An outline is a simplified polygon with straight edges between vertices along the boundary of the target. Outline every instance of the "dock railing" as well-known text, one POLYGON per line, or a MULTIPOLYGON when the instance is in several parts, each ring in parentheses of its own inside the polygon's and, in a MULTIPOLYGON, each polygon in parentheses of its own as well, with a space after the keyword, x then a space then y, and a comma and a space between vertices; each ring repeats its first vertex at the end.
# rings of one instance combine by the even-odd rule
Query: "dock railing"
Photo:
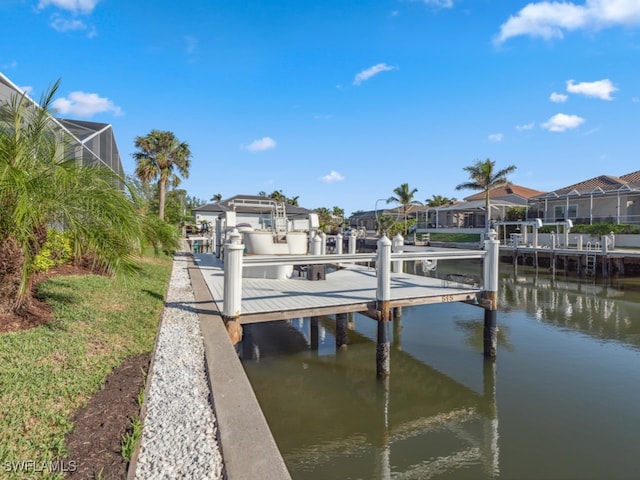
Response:
MULTIPOLYGON (((384 299, 390 280, 387 270, 390 270, 392 263, 408 261, 485 259, 488 251, 482 250, 456 251, 391 252, 391 242, 387 239, 389 243, 377 252, 369 253, 357 253, 314 255, 243 255, 243 245, 230 243, 225 244, 223 317, 229 320, 237 319, 241 314, 242 282, 242 270, 244 266, 261 266, 338 264, 343 265, 351 263, 355 264, 376 262, 377 277, 382 277, 383 281, 378 283, 378 300, 384 299), (379 261, 382 256, 385 261, 379 261)), ((488 281, 488 275, 494 268, 483 268, 485 289, 495 288, 495 281, 488 281)))
POLYGON ((483 289, 479 304, 484 310, 484 355, 495 358, 497 347, 497 322, 496 317, 497 303, 499 251, 499 242, 494 231, 491 231, 484 243, 485 251, 403 252, 396 246, 396 251, 392 253, 392 241, 384 235, 377 241, 377 253, 318 255, 317 247, 313 248, 314 255, 266 255, 244 256, 243 245, 235 238, 225 246, 223 316, 228 329, 234 326, 240 328, 240 319, 242 307, 242 281, 243 265, 253 266, 280 265, 346 264, 352 262, 376 262, 376 275, 377 279, 375 316, 378 322, 376 364, 377 376, 383 378, 389 376, 390 366, 389 356, 390 346, 387 326, 391 318, 390 300, 391 296, 391 264, 399 265, 399 262, 415 260, 476 259, 483 259, 483 289))

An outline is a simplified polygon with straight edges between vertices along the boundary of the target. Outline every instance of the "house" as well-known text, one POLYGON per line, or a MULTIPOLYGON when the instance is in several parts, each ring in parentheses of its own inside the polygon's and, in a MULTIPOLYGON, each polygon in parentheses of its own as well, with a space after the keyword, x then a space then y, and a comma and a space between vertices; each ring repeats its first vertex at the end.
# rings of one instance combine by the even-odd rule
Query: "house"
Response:
MULTIPOLYGON (((110 169, 124 179, 124 170, 113 131, 112 126, 108 124, 68 119, 61 119, 52 117, 51 128, 60 139, 60 144, 64 150, 64 158, 77 160, 86 165, 100 164, 110 169)), ((23 95, 33 105, 39 109, 39 104, 30 98, 17 86, 0 72, 0 105, 7 104, 12 98, 23 95)), ((124 190, 124 182, 120 185, 124 190)))
MULTIPOLYGON (((479 192, 466 197, 462 201, 436 207, 429 207, 425 210, 424 215, 419 222, 418 229, 425 231, 432 229, 450 228, 459 229, 477 229, 484 230, 486 223, 486 209, 485 192, 479 192)), ((509 209, 516 207, 523 207, 527 210, 529 203, 529 199, 545 193, 532 189, 511 183, 490 190, 490 206, 491 212, 490 217, 491 221, 500 221, 505 219, 509 209)))
MULTIPOLYGON (((354 212, 349 218, 348 223, 351 228, 369 231, 377 231, 378 227, 378 219, 383 216, 387 216, 392 218, 399 222, 404 222, 404 214, 402 206, 392 208, 371 210, 372 211, 362 211, 354 212)), ((421 211, 423 213, 426 207, 419 205, 410 205, 407 210, 407 218, 409 219, 418 217, 421 211)))
POLYGON ((617 177, 608 175, 603 175, 596 177, 531 198, 529 202, 529 218, 540 217, 547 223, 558 222, 570 219, 575 224, 611 223, 640 224, 640 170, 617 177))
POLYGON ((192 212, 197 224, 207 224, 215 226, 216 220, 226 218, 229 211, 234 215, 236 225, 245 224, 257 230, 269 230, 273 229, 285 231, 299 229, 308 229, 308 218, 312 211, 308 209, 280 202, 267 197, 254 195, 236 195, 220 202, 210 203, 194 208, 192 212), (305 228, 299 228, 303 223, 305 228))

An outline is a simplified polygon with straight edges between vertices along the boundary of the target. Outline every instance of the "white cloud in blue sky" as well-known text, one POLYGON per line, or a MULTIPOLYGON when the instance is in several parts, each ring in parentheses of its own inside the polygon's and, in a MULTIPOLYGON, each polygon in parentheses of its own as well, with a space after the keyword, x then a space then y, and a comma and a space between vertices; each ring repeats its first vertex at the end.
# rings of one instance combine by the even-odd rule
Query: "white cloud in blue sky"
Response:
POLYGON ((570 129, 574 129, 578 127, 586 121, 584 119, 576 115, 570 115, 562 113, 558 113, 550 118, 548 121, 542 124, 542 127, 552 132, 563 132, 570 129))
POLYGON ((502 133, 497 133, 493 134, 488 135, 488 139, 492 142, 497 143, 502 141, 504 136, 503 135, 502 133))
POLYGON ((598 98, 604 100, 613 100, 612 93, 618 90, 609 79, 599 80, 600 81, 575 83, 575 80, 567 80, 567 90, 569 93, 580 94, 589 97, 598 98))
POLYGON ((501 43, 513 37, 524 35, 546 39, 563 38, 565 32, 583 29, 595 30, 618 25, 640 25, 640 1, 634 0, 587 0, 583 5, 570 2, 545 1, 529 3, 516 14, 511 16, 500 28, 500 32, 493 41, 501 43))
POLYGON ((521 131, 527 131, 531 130, 535 127, 535 123, 534 122, 530 122, 530 123, 518 125, 515 126, 516 130, 521 131))
POLYGON ((339 172, 332 170, 330 173, 320 178, 323 183, 330 183, 339 182, 344 180, 344 176, 339 173, 339 172))
POLYGON ((444 8, 448 9, 453 7, 453 0, 422 0, 424 4, 438 8, 444 8))
POLYGON ((40 0, 38 4, 38 8, 43 9, 49 6, 53 6, 76 14, 90 14, 101 0, 40 0))
POLYGON ((357 86, 361 85, 364 81, 368 80, 374 76, 386 71, 390 71, 396 69, 396 67, 390 66, 385 63, 379 63, 360 72, 356 75, 352 83, 357 86))
POLYGON ((246 146, 242 146, 242 148, 248 150, 253 153, 264 151, 275 148, 277 144, 272 138, 268 137, 263 137, 263 138, 255 140, 246 146))
POLYGON ((551 102, 558 103, 563 103, 567 101, 568 97, 566 94, 561 94, 556 92, 552 92, 554 93, 551 93, 549 98, 551 102))
POLYGON ((86 93, 82 91, 73 91, 65 98, 57 98, 52 105, 57 112, 62 115, 72 115, 82 117, 90 117, 100 113, 111 113, 116 116, 123 115, 122 109, 110 100, 95 93, 86 93))

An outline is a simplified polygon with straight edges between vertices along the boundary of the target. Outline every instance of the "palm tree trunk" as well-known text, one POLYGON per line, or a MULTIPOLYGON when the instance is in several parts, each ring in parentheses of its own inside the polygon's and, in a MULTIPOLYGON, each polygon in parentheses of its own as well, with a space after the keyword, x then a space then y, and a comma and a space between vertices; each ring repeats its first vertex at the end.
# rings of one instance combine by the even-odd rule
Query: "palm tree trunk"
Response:
POLYGON ((22 272, 24 265, 24 255, 19 245, 12 236, 11 237, 0 240, 0 314, 9 314, 18 311, 28 303, 28 299, 20 295, 20 290, 22 278, 22 272))
POLYGON ((161 178, 159 181, 159 218, 164 221, 165 203, 165 199, 166 191, 165 193, 166 185, 167 181, 161 178))

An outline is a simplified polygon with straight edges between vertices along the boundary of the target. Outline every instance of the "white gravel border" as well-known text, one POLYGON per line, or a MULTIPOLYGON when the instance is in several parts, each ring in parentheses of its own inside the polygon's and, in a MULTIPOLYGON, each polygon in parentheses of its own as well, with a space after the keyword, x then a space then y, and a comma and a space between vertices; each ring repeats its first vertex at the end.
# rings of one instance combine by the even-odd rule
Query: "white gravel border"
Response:
POLYGON ((217 439, 217 424, 210 400, 209 387, 205 370, 204 349, 198 314, 194 310, 195 301, 187 268, 188 256, 178 254, 174 258, 172 271, 150 376, 143 430, 136 467, 136 479, 143 480, 170 479, 224 479, 224 470, 222 457, 217 439))

